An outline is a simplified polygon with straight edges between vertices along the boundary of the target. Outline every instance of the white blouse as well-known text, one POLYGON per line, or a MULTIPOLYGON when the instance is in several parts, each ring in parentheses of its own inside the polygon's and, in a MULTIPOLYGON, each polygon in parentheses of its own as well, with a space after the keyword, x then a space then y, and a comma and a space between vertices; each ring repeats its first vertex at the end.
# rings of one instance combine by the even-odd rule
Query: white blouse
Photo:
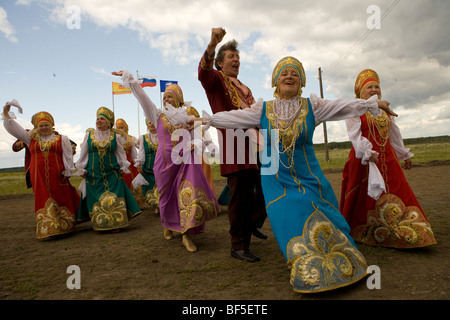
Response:
MULTIPOLYGON (((127 159, 125 150, 123 148, 123 143, 125 142, 125 138, 119 134, 116 134, 117 140, 117 146, 115 152, 116 157, 119 165, 122 170, 126 173, 131 173, 128 169, 130 164, 127 159)), ((87 167, 89 157, 89 153, 87 140, 90 133, 86 133, 82 144, 81 145, 81 149, 80 156, 78 160, 75 165, 78 170, 77 175, 82 175, 86 172, 85 168, 87 167)), ((109 139, 110 134, 110 130, 102 131, 96 129, 94 134, 96 139, 100 141, 100 142, 104 142, 109 139)))
MULTIPOLYGON (((69 139, 66 135, 61 135, 62 145, 62 157, 65 170, 61 173, 67 177, 73 176, 75 169, 73 161, 73 150, 69 139)), ((9 133, 17 139, 22 141, 24 143, 29 147, 31 142, 31 131, 26 130, 19 124, 15 120, 11 119, 4 118, 4 126, 8 133, 9 133)), ((55 137, 55 133, 53 133, 46 137, 40 137, 40 141, 47 142, 51 140, 55 137)))
MULTIPOLYGON (((367 100, 361 99, 347 99, 327 100, 320 98, 311 93, 310 100, 315 118, 315 124, 316 126, 325 121, 333 121, 342 120, 362 115, 368 111, 375 115, 378 111, 378 97, 374 96, 367 100)), ((256 103, 249 108, 240 110, 235 110, 215 113, 211 117, 204 111, 203 118, 210 119, 208 124, 217 128, 232 129, 243 129, 255 127, 260 127, 260 122, 263 106, 263 100, 259 99, 256 103)), ((299 104, 298 98, 296 97, 288 101, 282 100, 277 101, 283 102, 279 104, 281 117, 286 118, 293 115, 293 113, 298 112, 299 104)))
MULTIPOLYGON (((371 142, 366 138, 362 136, 361 125, 361 120, 359 116, 354 118, 348 119, 346 121, 346 125, 349 138, 355 150, 355 154, 356 158, 361 159, 361 163, 364 165, 368 164, 370 158, 373 153, 377 153, 376 151, 372 150, 373 146, 371 142)), ((398 127, 395 123, 394 119, 391 115, 390 142, 397 156, 400 161, 406 160, 414 156, 411 152, 409 148, 405 148, 403 140, 400 131, 398 127)), ((380 111, 378 111, 374 116, 378 116, 380 111)))
MULTIPOLYGON (((134 159, 135 163, 135 166, 143 165, 145 163, 146 157, 144 143, 144 139, 141 137, 139 140, 139 148, 138 154, 136 159, 134 159)), ((158 143, 158 139, 157 134, 153 134, 149 132, 147 132, 151 142, 154 143, 158 143)))
MULTIPOLYGON (((342 120, 350 118, 359 117, 368 111, 374 115, 378 114, 378 98, 376 95, 367 100, 361 99, 347 99, 327 100, 319 98, 315 95, 311 93, 310 100, 315 119, 316 126, 325 121, 333 121, 342 120)), ((255 105, 247 109, 216 113, 210 116, 204 111, 202 117, 208 120, 207 126, 211 125, 218 128, 233 129, 242 129, 254 127, 260 127, 260 122, 263 106, 263 102, 261 98, 255 105)), ((369 182, 368 193, 372 198, 377 199, 385 189, 384 181, 376 165, 372 163, 369 167, 369 182)), ((277 105, 280 109, 277 111, 281 118, 287 119, 295 115, 299 108, 299 102, 297 97, 290 100, 277 100, 277 105)))

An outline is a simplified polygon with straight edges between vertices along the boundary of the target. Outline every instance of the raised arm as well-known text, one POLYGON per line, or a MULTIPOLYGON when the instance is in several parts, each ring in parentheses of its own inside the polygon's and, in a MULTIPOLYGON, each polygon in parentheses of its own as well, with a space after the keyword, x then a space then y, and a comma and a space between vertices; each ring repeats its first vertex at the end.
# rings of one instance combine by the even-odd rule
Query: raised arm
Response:
POLYGON ((244 109, 227 111, 221 112, 216 113, 211 116, 204 112, 203 113, 203 121, 207 126, 206 131, 211 125, 217 128, 230 129, 247 129, 256 127, 260 127, 260 122, 263 106, 263 100, 259 99, 256 103, 249 108, 244 109))
POLYGON ((136 97, 144 112, 145 117, 157 128, 157 124, 159 115, 157 108, 139 84, 133 77, 131 73, 127 70, 116 72, 112 72, 113 75, 120 76, 122 77, 124 87, 130 88, 134 96, 136 97))
POLYGON ((30 133, 27 131, 18 123, 13 119, 11 117, 9 113, 11 105, 11 104, 7 103, 4 107, 2 115, 4 122, 4 126, 7 132, 9 133, 17 139, 29 146, 30 142, 31 142, 30 133))
POLYGON ((360 116, 368 111, 374 115, 378 115, 378 109, 382 109, 393 116, 397 116, 389 107, 389 103, 386 101, 379 101, 377 95, 373 96, 367 100, 361 99, 347 99, 327 100, 319 98, 316 95, 312 94, 310 99, 314 113, 316 126, 321 123, 327 121, 337 121, 360 116))

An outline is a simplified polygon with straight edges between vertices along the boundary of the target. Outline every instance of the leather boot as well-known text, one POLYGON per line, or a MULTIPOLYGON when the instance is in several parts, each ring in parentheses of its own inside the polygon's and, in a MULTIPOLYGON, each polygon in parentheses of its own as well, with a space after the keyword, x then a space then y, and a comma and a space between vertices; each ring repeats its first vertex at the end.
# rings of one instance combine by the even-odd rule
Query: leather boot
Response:
POLYGON ((184 233, 182 236, 182 243, 186 248, 188 252, 196 252, 197 250, 197 248, 192 241, 192 240, 189 235, 190 234, 184 233))
POLYGON ((164 228, 164 237, 166 240, 170 240, 174 238, 173 233, 171 230, 167 229, 164 228))

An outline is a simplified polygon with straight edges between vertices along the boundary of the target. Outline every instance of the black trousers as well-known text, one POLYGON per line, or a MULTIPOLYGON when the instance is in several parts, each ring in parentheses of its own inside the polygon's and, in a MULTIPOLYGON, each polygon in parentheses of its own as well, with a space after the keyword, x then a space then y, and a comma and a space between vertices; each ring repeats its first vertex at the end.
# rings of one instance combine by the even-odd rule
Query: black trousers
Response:
POLYGON ((230 226, 231 244, 232 248, 236 250, 249 249, 251 237, 254 228, 261 228, 267 216, 264 198, 261 185, 260 171, 255 169, 247 169, 231 174, 227 176, 227 181, 230 192, 230 197, 228 205, 228 211, 230 226))

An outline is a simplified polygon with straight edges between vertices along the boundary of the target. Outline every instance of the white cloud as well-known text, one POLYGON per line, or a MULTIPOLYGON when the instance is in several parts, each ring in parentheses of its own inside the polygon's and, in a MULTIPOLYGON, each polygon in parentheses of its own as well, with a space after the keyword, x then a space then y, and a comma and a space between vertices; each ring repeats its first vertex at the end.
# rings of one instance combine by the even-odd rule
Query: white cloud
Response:
POLYGON ((103 68, 92 66, 91 65, 91 70, 102 75, 109 77, 115 77, 113 76, 112 76, 111 72, 108 72, 103 68))
MULTIPOLYGON (((416 107, 427 94, 437 96, 446 91, 450 84, 450 75, 448 68, 450 64, 450 21, 446 15, 450 9, 449 1, 429 1, 414 0, 397 4, 383 19, 380 30, 375 30, 346 56, 349 50, 367 31, 367 21, 370 15, 366 11, 369 4, 358 1, 340 2, 338 6, 334 1, 240 1, 172 1, 169 6, 166 1, 151 1, 140 0, 128 1, 94 1, 90 0, 48 1, 54 19, 64 24, 67 17, 66 9, 70 5, 79 5, 83 19, 89 19, 103 28, 111 29, 124 27, 138 32, 142 41, 147 41, 152 49, 159 50, 166 60, 182 65, 196 63, 208 44, 211 27, 222 26, 228 31, 224 42, 235 37, 240 44, 242 63, 252 64, 265 63, 270 70, 279 59, 287 55, 294 55, 303 62, 305 69, 315 73, 320 65, 324 70, 324 85, 329 86, 327 92, 335 97, 352 95, 353 80, 362 69, 370 67, 380 73, 384 92, 390 96, 394 103, 412 108, 416 107), (406 84, 414 81, 417 87, 412 94, 405 91, 406 84), (331 66, 345 56, 339 64, 328 70, 326 66, 331 66)), ((382 14, 387 12, 393 4, 391 0, 372 1, 380 8, 382 14)))
POLYGON ((0 9, 0 32, 4 34, 4 35, 10 42, 17 43, 18 41, 17 37, 15 35, 15 30, 13 26, 8 20, 7 17, 7 13, 1 6, 0 9))

